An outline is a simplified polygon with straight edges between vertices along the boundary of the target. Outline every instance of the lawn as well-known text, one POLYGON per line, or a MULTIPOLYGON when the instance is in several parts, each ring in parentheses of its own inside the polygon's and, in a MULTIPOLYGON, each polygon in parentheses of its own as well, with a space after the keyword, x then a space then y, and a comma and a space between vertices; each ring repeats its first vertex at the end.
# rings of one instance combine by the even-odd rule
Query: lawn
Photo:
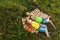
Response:
POLYGON ((0 40, 60 40, 60 0, 0 0, 0 40), (38 35, 34 34, 32 34, 28 32, 25 30, 24 29, 22 24, 21 19, 24 15, 24 18, 26 16, 26 12, 29 12, 35 9, 36 8, 38 8, 43 12, 51 16, 51 19, 54 23, 57 29, 52 29, 54 28, 50 25, 52 24, 47 24, 49 32, 50 32, 50 36, 52 37, 48 38, 47 38, 45 34, 39 33, 38 35))

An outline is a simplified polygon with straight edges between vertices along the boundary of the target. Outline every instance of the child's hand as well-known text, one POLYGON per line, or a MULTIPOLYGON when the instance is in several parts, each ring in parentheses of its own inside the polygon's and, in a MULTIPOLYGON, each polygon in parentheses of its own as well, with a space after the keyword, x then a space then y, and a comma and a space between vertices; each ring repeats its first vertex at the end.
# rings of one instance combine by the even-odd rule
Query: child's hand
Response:
POLYGON ((34 31, 37 33, 35 34, 38 34, 38 30, 34 31))

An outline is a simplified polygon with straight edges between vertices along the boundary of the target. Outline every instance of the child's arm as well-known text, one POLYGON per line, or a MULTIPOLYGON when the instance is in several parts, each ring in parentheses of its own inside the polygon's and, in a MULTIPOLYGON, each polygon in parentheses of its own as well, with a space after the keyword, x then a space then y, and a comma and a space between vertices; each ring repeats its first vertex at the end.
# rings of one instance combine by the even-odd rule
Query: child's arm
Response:
POLYGON ((38 30, 34 31, 37 33, 35 34, 38 34, 38 30))

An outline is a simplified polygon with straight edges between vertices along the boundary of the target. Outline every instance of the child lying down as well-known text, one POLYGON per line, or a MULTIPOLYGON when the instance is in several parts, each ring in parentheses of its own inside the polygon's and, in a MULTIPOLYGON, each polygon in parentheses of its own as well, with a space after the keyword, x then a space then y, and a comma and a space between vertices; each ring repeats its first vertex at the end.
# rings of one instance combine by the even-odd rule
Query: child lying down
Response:
MULTIPOLYGON (((38 33, 38 32, 43 32, 46 33, 47 37, 50 37, 48 33, 48 30, 46 25, 42 25, 42 24, 36 22, 29 19, 29 20, 27 20, 27 24, 24 25, 24 28, 28 31, 32 33, 38 33)), ((26 19, 26 18, 25 18, 26 19)), ((26 20, 25 21, 26 21, 26 20)))

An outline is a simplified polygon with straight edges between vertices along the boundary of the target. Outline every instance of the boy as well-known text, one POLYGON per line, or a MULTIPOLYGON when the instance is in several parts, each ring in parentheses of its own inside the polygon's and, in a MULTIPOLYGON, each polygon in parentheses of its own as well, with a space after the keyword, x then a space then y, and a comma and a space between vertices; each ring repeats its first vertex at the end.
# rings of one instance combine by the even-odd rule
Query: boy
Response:
POLYGON ((34 21, 30 20, 28 20, 28 24, 29 22, 33 28, 37 30, 37 34, 39 32, 45 32, 48 38, 49 37, 50 37, 48 33, 48 30, 46 25, 42 25, 34 21))
POLYGON ((22 18, 22 20, 23 26, 25 30, 31 33, 37 33, 37 30, 31 27, 31 26, 28 22, 27 24, 27 19, 26 18, 22 18))

